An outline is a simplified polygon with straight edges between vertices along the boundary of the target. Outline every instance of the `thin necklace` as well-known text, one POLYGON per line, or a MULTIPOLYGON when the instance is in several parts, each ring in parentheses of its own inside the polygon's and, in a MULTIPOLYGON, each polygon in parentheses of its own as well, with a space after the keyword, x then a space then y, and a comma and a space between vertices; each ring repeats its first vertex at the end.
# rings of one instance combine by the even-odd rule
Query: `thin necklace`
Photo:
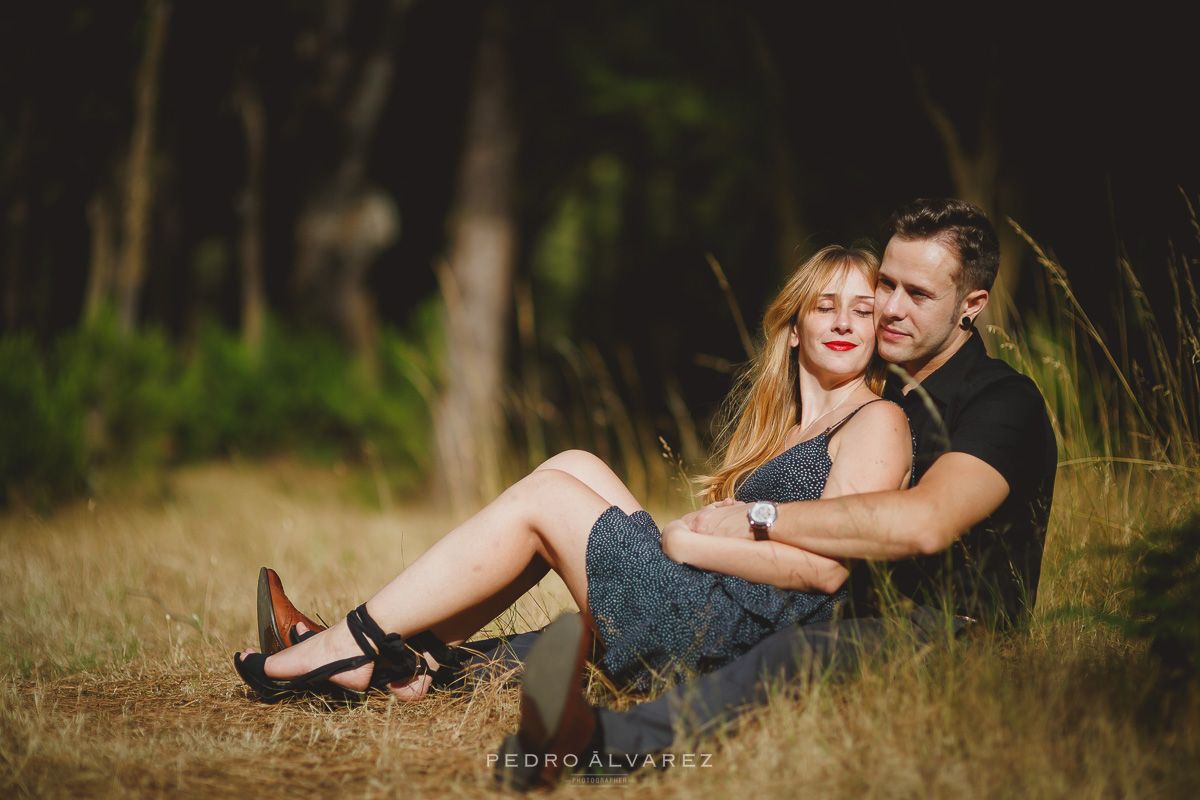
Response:
POLYGON ((798 436, 800 441, 805 441, 805 434, 820 420, 836 411, 846 400, 856 392, 859 386, 854 386, 835 406, 813 420, 801 430, 798 436))

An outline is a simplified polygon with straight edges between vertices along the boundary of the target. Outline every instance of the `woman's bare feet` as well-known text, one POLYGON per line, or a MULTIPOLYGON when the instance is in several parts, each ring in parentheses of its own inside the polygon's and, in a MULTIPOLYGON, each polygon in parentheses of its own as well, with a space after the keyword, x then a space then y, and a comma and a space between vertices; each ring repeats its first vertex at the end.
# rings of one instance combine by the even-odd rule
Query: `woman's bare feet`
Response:
POLYGON ((395 681, 388 684, 388 688, 398 699, 406 702, 419 700, 427 693, 432 684, 432 677, 428 674, 414 676, 406 681, 395 681))

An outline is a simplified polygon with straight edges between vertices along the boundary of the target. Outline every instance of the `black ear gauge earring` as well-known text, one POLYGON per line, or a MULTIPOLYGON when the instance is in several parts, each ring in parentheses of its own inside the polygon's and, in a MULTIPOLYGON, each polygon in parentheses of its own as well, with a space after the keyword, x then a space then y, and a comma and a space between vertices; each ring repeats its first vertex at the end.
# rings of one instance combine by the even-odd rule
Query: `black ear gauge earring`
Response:
POLYGON ((965 330, 970 330, 973 324, 972 318, 968 315, 964 315, 961 321, 961 327, 965 330))

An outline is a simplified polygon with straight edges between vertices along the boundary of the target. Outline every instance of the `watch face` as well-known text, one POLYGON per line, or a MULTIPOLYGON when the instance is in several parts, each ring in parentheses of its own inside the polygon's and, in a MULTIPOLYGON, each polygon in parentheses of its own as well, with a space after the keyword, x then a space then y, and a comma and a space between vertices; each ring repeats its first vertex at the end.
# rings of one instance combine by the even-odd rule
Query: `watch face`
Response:
POLYGON ((776 508, 773 503, 765 502, 757 502, 751 508, 749 512, 750 519, 753 524, 757 526, 769 526, 774 522, 776 515, 776 508))

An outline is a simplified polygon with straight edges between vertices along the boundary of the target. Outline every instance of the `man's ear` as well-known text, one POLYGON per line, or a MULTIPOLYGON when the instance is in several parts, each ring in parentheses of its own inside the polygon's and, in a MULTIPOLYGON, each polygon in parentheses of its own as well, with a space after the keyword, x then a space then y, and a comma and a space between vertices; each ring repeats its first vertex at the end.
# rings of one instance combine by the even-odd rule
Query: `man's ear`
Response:
POLYGON ((988 290, 984 289, 980 289, 970 292, 963 298, 960 315, 970 316, 973 323, 983 311, 989 300, 990 296, 988 290))

